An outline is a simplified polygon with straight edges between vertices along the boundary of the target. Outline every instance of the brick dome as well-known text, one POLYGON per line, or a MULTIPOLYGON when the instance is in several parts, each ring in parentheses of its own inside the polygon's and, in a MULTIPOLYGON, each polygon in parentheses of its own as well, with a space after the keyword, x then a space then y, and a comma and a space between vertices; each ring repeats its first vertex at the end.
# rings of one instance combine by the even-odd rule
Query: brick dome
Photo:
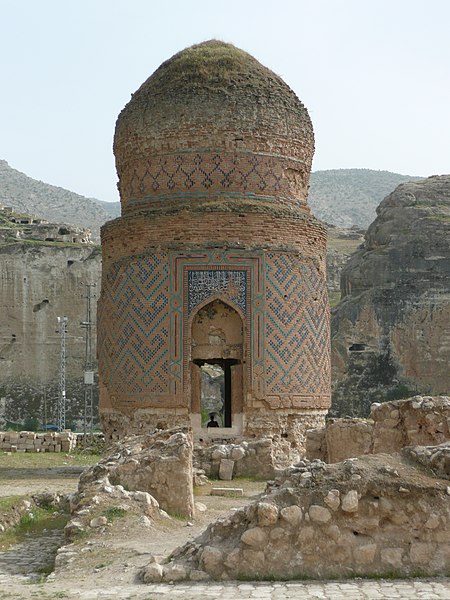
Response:
POLYGON ((246 53, 228 44, 213 40, 184 50, 167 61, 139 88, 118 118, 114 143, 122 205, 122 216, 102 226, 102 290, 98 308, 98 343, 100 410, 105 435, 109 438, 159 428, 190 426, 199 440, 212 436, 203 417, 209 413, 210 387, 221 389, 216 398, 223 436, 280 437, 294 458, 303 447, 305 430, 323 423, 330 400, 329 317, 326 282, 326 228, 309 211, 306 200, 314 142, 312 126, 307 111, 291 89, 277 76, 246 53), (218 386, 206 380, 210 367, 222 374, 218 386))
POLYGON ((255 201, 282 204, 290 208, 306 210, 306 196, 314 148, 313 128, 307 111, 296 95, 279 77, 248 54, 230 44, 212 40, 185 49, 166 61, 142 84, 122 111, 117 119, 114 146, 123 213, 155 207, 163 200, 170 202, 208 202, 226 199, 250 203, 255 201))

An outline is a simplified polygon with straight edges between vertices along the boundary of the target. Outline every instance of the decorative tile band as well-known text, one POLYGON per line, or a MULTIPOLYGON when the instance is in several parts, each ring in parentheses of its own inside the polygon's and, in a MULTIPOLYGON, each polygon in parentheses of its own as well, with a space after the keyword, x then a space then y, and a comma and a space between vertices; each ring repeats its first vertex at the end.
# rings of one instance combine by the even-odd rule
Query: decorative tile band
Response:
POLYGON ((151 205, 165 199, 173 200, 178 198, 195 197, 211 198, 217 195, 240 195, 268 200, 276 200, 297 206, 304 204, 303 198, 305 194, 307 177, 304 164, 299 161, 280 156, 245 152, 222 152, 204 150, 157 156, 140 162, 138 166, 121 176, 120 187, 124 211, 135 208, 143 208, 146 204, 151 205))

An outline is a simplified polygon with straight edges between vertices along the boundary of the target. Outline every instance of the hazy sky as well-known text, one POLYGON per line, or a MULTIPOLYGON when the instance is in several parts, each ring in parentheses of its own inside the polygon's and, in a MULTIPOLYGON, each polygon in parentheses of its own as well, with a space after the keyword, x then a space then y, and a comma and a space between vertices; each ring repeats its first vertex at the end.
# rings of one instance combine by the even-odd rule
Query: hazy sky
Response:
POLYGON ((233 42, 283 77, 306 105, 313 121, 317 141, 313 170, 353 167, 379 169, 414 175, 450 173, 450 1, 446 0, 125 0, 0 0, 0 59, 1 63, 0 124, 0 158, 6 159, 11 166, 35 178, 90 196, 109 201, 118 200, 112 143, 116 117, 137 87, 166 59, 184 47, 212 38, 233 42))

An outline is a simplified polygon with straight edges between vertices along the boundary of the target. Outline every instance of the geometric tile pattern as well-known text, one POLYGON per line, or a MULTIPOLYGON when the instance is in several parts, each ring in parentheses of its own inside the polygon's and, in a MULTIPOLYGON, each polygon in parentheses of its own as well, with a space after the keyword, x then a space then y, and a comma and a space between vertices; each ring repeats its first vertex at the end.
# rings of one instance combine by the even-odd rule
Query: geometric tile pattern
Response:
POLYGON ((103 372, 108 374, 108 389, 119 398, 123 395, 129 402, 142 401, 144 395, 153 405, 161 403, 166 406, 169 393, 169 361, 168 268, 167 253, 156 255, 150 255, 123 263, 116 263, 105 276, 102 285, 102 295, 99 303, 100 323, 98 351, 103 372), (101 314, 109 315, 106 319, 101 314))
POLYGON ((268 254, 266 258, 266 303, 265 378, 267 395, 326 395, 329 391, 329 375, 330 371, 328 345, 329 314, 326 287, 313 262, 292 254, 279 252, 268 254))
POLYGON ((129 181, 125 180, 126 175, 122 175, 121 185, 123 208, 132 207, 141 207, 162 200, 184 198, 192 196, 196 198, 209 197, 213 194, 228 194, 238 193, 242 196, 250 195, 265 198, 276 198, 278 202, 299 206, 303 203, 298 199, 298 194, 284 174, 287 169, 303 172, 305 166, 298 161, 275 155, 259 154, 252 152, 219 152, 212 150, 193 150, 158 156, 143 161, 131 172, 129 181))
POLYGON ((329 395, 329 318, 326 286, 313 261, 285 251, 272 252, 202 250, 195 252, 160 251, 117 261, 103 276, 101 297, 98 308, 98 345, 100 377, 106 384, 112 401, 123 408, 127 405, 165 407, 182 406, 189 402, 187 383, 190 371, 189 361, 192 320, 198 309, 211 299, 219 298, 240 312, 244 326, 245 386, 255 398, 266 399, 273 408, 295 405, 296 398, 310 407, 314 406, 314 397, 329 395))

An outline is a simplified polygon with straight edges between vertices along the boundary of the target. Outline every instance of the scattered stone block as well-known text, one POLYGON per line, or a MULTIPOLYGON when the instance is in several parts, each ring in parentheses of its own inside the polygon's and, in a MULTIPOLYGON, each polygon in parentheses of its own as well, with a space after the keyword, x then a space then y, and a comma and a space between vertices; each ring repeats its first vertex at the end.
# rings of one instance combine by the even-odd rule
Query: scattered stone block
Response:
POLYGON ((221 488, 217 487, 215 487, 211 489, 210 495, 215 496, 243 496, 243 489, 241 488, 229 488, 225 487, 221 488))
POLYGON ((233 476, 233 472, 235 461, 230 459, 221 459, 220 463, 219 472, 219 479, 224 480, 228 480, 226 481, 232 480, 233 476))

